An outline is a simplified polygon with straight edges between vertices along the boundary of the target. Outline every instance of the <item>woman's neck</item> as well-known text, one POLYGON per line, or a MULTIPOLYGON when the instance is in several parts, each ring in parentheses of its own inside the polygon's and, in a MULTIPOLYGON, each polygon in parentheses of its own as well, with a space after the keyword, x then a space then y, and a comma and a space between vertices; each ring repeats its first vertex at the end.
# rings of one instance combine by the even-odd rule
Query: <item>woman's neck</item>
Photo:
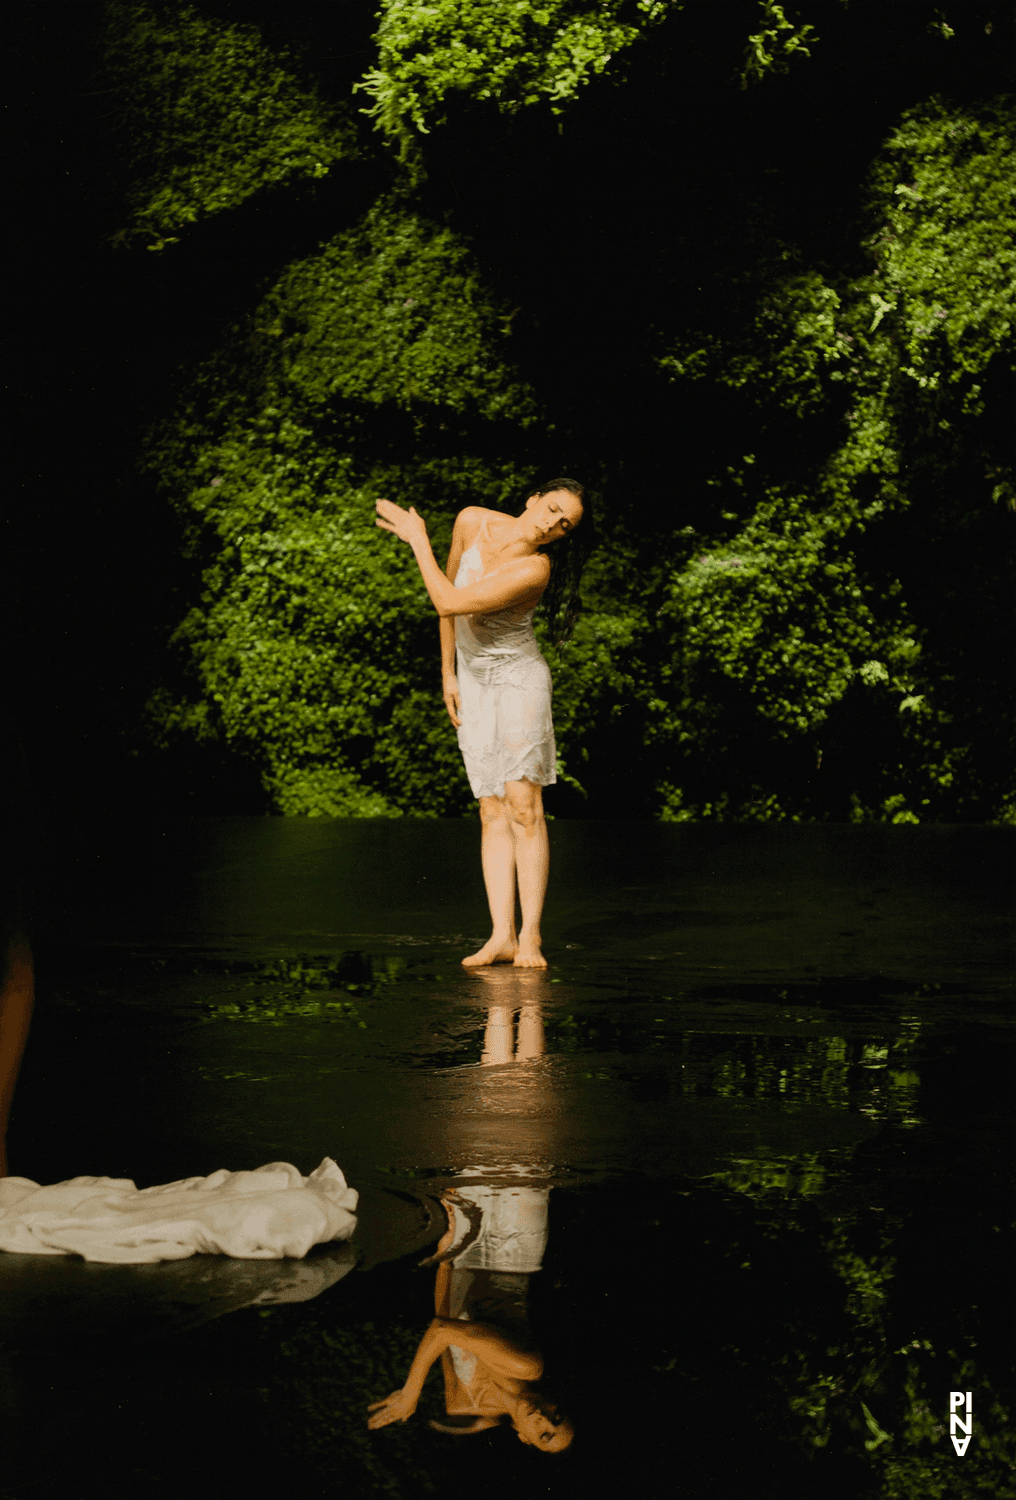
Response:
POLYGON ((496 536, 491 536, 489 526, 488 533, 499 562, 508 560, 510 556, 531 556, 539 550, 539 545, 531 540, 525 533, 526 511, 520 515, 516 517, 504 516, 498 518, 506 524, 497 527, 496 536))

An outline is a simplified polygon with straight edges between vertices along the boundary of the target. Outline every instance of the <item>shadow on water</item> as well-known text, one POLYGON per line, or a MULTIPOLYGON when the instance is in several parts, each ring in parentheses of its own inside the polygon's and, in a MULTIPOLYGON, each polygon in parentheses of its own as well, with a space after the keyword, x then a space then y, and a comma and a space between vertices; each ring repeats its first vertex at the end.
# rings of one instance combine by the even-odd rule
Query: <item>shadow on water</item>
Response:
POLYGON ((142 1482, 153 1497, 255 1496, 297 1486, 306 1494, 422 1496, 472 1485, 490 1495, 607 1494, 621 1486, 697 1495, 967 1496, 1011 1494, 1012 1325, 1011 1318, 1012 839, 1004 829, 722 828, 555 824, 547 972, 463 971, 458 960, 483 930, 474 830, 469 824, 334 824, 235 819, 90 835, 54 873, 39 958, 40 999, 11 1129, 12 1170, 45 1182, 92 1170, 148 1183, 284 1158, 307 1170, 328 1153, 362 1194, 356 1240, 286 1264, 199 1260, 137 1268, 0 1254, 2 1398, 21 1435, 7 1490, 17 1498, 66 1490, 85 1450, 106 1487, 142 1482), (412 1419, 368 1431, 368 1405, 389 1399, 429 1363, 412 1419), (961 1458, 949 1439, 949 1391, 973 1391, 974 1440, 961 1458))

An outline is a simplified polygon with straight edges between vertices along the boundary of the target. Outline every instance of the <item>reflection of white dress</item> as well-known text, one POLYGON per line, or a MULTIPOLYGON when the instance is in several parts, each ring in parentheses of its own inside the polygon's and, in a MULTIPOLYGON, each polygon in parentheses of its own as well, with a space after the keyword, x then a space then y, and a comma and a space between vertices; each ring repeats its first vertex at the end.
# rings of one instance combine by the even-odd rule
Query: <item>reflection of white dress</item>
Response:
MULTIPOLYGON (((528 780, 542 787, 556 782, 556 753, 551 711, 551 674, 532 631, 533 609, 511 607, 497 612, 455 617, 458 680, 461 708, 458 740, 474 796, 504 796, 506 781, 528 780)), ((476 543, 462 555, 455 581, 456 588, 473 584, 482 577, 482 560, 476 543)), ((480 527, 480 536, 486 538, 487 516, 480 527)))
MULTIPOLYGON (((527 1307, 528 1275, 540 1271, 548 1237, 548 1189, 524 1186, 494 1187, 479 1183, 457 1186, 457 1196, 479 1213, 479 1224, 472 1224, 459 1204, 451 1204, 454 1238, 448 1257, 452 1267, 447 1316, 456 1320, 488 1322, 514 1332, 516 1341, 523 1346, 531 1343, 527 1307)), ((468 1390, 476 1374, 477 1356, 451 1343, 449 1352, 455 1375, 468 1390)))

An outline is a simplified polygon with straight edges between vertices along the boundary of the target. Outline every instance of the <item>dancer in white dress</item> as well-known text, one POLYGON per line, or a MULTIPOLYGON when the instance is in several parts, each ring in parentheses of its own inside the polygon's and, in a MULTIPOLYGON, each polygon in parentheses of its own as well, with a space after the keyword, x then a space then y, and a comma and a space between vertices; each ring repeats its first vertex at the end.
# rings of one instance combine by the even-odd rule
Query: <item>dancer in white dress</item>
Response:
POLYGON ((550 561, 540 549, 572 532, 583 516, 582 486, 570 479, 555 479, 530 496, 518 517, 470 506, 456 517, 446 574, 435 560, 422 517, 387 500, 377 500, 378 524, 410 544, 440 621, 444 702, 458 735, 471 787, 480 804, 483 870, 492 922, 492 936, 478 952, 462 960, 467 967, 509 961, 520 967, 546 967, 539 931, 549 865, 549 852, 541 789, 556 780, 550 673, 533 634, 531 616, 550 579, 550 561), (523 923, 516 934, 516 889, 523 923))

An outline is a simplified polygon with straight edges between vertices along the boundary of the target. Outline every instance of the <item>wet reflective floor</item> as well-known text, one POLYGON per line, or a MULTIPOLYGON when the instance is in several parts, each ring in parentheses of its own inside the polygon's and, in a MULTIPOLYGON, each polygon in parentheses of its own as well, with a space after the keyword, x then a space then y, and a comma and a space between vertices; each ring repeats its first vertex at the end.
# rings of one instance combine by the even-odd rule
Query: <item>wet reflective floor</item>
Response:
POLYGON ((331 1155, 362 1195, 356 1239, 293 1262, 192 1261, 130 1268, 0 1253, 0 1347, 9 1495, 49 1496, 88 1484, 114 1493, 131 1483, 165 1500, 278 1493, 416 1496, 469 1487, 494 1495, 605 1495, 632 1485, 692 1496, 963 1496, 1012 1494, 1013 830, 998 828, 553 824, 544 972, 462 971, 459 959, 486 936, 475 823, 211 819, 61 834, 47 853, 38 1006, 9 1135, 11 1171, 45 1183, 92 1172, 152 1183, 286 1159, 306 1172, 331 1155), (408 1422, 368 1432, 368 1406, 401 1388, 434 1314, 471 1323, 517 1354, 522 1406, 551 1413, 547 1453, 518 1440, 519 1411, 482 1421, 475 1353, 441 1354, 408 1422), (949 1437, 950 1391, 972 1391, 973 1439, 961 1457, 949 1437))

